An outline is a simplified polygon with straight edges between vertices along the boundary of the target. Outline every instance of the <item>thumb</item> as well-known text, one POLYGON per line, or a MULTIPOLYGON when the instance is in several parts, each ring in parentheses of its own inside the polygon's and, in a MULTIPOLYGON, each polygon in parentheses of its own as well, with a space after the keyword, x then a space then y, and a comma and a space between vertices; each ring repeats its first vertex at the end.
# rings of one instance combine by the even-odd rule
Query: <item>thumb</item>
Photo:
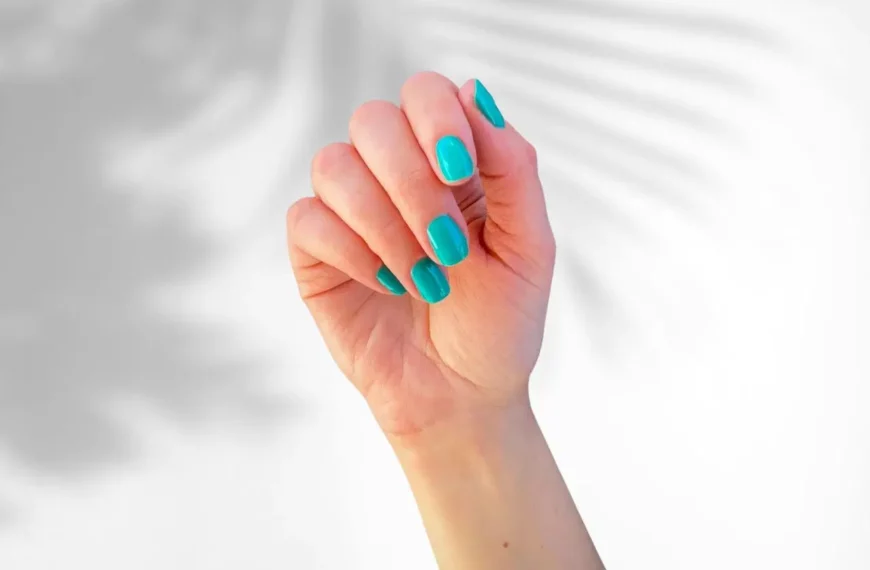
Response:
POLYGON ((478 167, 486 201, 487 217, 483 235, 487 245, 500 255, 507 251, 531 261, 543 261, 555 254, 553 236, 547 213, 543 190, 538 174, 536 149, 506 121, 490 93, 479 80, 471 80, 460 89, 460 98, 471 128, 478 157, 478 167))

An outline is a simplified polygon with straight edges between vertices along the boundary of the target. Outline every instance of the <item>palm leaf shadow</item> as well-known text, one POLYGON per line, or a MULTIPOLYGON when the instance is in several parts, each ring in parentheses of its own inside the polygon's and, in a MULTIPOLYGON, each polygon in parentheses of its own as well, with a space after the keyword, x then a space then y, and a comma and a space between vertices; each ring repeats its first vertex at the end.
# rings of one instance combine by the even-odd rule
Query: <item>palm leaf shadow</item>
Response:
POLYGON ((418 31, 432 49, 472 70, 483 70, 492 89, 538 146, 550 208, 560 235, 566 277, 576 292, 580 316, 603 355, 609 354, 620 338, 633 332, 629 310, 607 282, 607 262, 595 253, 599 246, 617 241, 637 245, 655 239, 649 220, 638 218, 629 206, 644 201, 666 209, 694 226, 703 227, 707 210, 718 189, 714 173, 685 150, 638 128, 627 128, 631 117, 640 117, 686 133, 686 137, 724 146, 740 146, 740 139, 728 128, 728 118, 706 109, 703 100, 688 99, 676 86, 687 84, 735 101, 754 101, 760 96, 751 76, 732 65, 701 59, 687 49, 680 53, 666 52, 644 39, 644 31, 654 30, 688 46, 695 37, 764 54, 781 54, 786 46, 773 32, 746 21, 709 12, 600 0, 495 0, 481 4, 418 0, 414 14, 423 22, 418 31), (599 25, 619 30, 618 37, 600 34, 599 25), (651 89, 663 82, 668 88, 651 89))
POLYGON ((179 315, 158 313, 147 302, 157 288, 190 277, 221 255, 219 244, 192 229, 186 216, 169 208, 143 218, 140 202, 109 182, 101 169, 106 145, 119 132, 160 132, 195 112, 209 92, 239 73, 255 74, 265 90, 271 83, 283 39, 279 23, 285 21, 292 3, 268 0, 240 3, 229 0, 130 0, 109 6, 67 38, 44 25, 65 3, 22 6, 7 19, 1 44, 0 107, 3 117, 0 138, 0 256, 4 263, 0 280, 0 451, 15 464, 41 474, 61 477, 85 473, 137 455, 135 438, 115 408, 117 402, 136 402, 181 425, 213 418, 239 419, 239 425, 256 425, 289 412, 288 402, 276 400, 260 383, 266 364, 256 358, 224 356, 240 340, 220 325, 190 323, 179 315), (34 46, 51 56, 43 67, 33 65, 34 46))
POLYGON ((0 530, 13 524, 15 517, 12 510, 9 506, 4 504, 0 504, 0 530))

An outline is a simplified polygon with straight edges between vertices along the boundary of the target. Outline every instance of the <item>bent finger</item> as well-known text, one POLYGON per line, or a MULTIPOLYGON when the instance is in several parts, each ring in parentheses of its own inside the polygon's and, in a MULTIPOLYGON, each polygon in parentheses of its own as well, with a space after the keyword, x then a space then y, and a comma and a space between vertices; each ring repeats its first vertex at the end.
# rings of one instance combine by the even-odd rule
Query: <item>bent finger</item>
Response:
POLYGON ((292 265, 302 297, 307 300, 334 292, 343 287, 362 285, 374 291, 385 294, 403 294, 405 289, 361 238, 318 198, 305 198, 292 205, 287 214, 288 243, 292 265))

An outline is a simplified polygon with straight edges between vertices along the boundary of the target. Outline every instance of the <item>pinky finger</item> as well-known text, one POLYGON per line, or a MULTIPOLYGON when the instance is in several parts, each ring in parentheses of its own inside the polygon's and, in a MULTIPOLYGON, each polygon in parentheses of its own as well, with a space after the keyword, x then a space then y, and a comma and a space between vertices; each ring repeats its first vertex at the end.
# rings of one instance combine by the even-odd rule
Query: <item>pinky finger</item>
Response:
POLYGON ((354 232, 331 210, 317 198, 304 198, 295 203, 287 213, 288 244, 292 266, 302 298, 306 300, 337 293, 342 289, 358 288, 362 285, 378 293, 398 295, 404 294, 405 290, 358 234, 354 232))

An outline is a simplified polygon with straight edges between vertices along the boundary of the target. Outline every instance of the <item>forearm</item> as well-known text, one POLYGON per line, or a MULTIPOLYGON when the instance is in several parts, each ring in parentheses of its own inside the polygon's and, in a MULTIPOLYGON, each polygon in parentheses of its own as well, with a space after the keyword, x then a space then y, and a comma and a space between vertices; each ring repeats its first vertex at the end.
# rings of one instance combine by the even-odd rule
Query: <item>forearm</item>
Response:
POLYGON ((601 570, 603 566, 526 399, 509 408, 471 414, 412 438, 391 440, 413 490, 437 559, 442 570, 519 569, 552 570, 601 570))

